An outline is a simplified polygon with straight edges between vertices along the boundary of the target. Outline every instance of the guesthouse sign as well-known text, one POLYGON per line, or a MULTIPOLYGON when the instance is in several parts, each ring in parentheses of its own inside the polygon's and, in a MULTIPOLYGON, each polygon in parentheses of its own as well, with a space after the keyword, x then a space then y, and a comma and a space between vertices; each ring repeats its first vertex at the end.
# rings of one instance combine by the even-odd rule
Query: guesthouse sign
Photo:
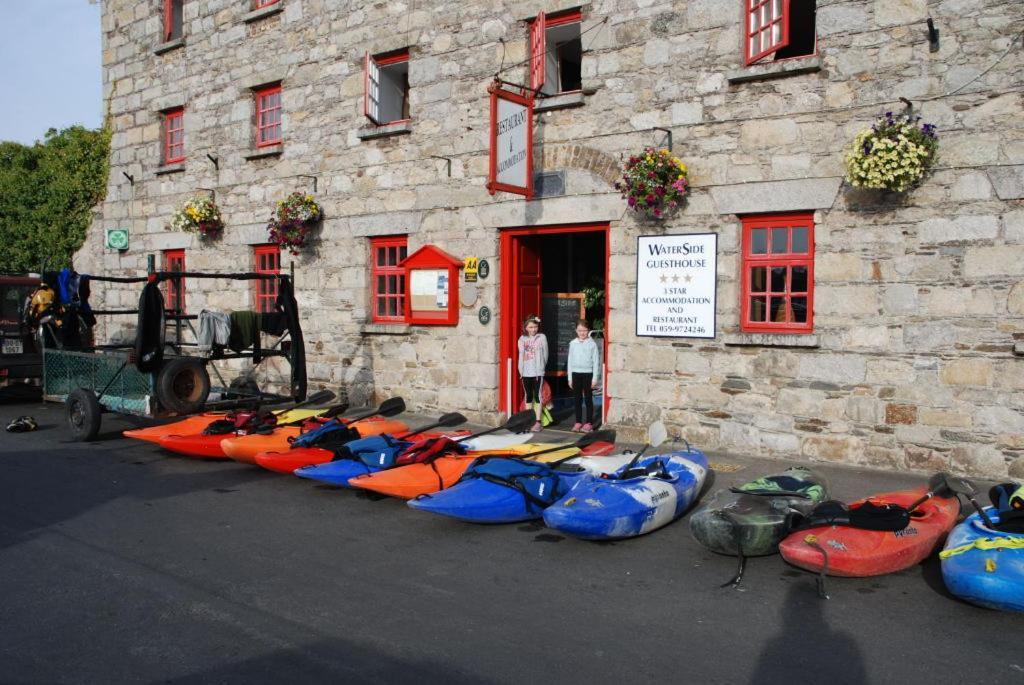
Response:
POLYGON ((697 234, 642 236, 638 238, 637 263, 636 336, 652 337, 714 338, 716 326, 716 299, 717 233, 697 234))
POLYGON ((522 195, 528 199, 533 196, 532 146, 533 142, 533 98, 529 95, 523 95, 504 89, 499 82, 493 82, 489 88, 490 98, 490 139, 489 170, 487 189, 493 196, 498 190, 522 195))

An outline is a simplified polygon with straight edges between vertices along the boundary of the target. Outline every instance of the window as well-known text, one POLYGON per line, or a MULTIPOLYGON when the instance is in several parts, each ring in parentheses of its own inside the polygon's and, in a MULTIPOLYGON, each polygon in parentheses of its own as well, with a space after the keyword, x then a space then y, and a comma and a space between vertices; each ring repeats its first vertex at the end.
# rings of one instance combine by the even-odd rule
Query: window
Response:
POLYGON ((383 125, 410 119, 408 71, 409 53, 407 49, 397 51, 372 57, 367 51, 365 58, 364 79, 364 113, 374 124, 383 125))
MULTIPOLYGON (((280 274, 280 249, 278 245, 254 245, 254 272, 262 274, 280 274)), ((255 300, 254 305, 255 311, 261 313, 274 312, 278 293, 278 283, 277 279, 255 281, 255 300)))
POLYGON ((810 333, 813 329, 813 276, 814 234, 813 216, 810 212, 793 214, 759 215, 744 217, 742 223, 741 330, 753 332, 788 333, 810 333))
POLYGON ((279 0, 254 0, 253 7, 255 9, 260 9, 276 4, 279 0))
POLYGON ((530 24, 530 52, 531 56, 530 77, 531 88, 535 91, 547 95, 578 91, 582 88, 581 73, 582 56, 581 25, 582 15, 580 9, 576 9, 547 16, 542 11, 530 24))
POLYGON ((175 40, 182 37, 183 18, 183 4, 184 0, 163 0, 163 26, 164 30, 163 37, 165 42, 175 40))
POLYGON ((164 146, 163 157, 163 163, 168 165, 185 161, 184 142, 184 108, 177 108, 166 111, 163 115, 164 146))
MULTIPOLYGON (((172 278, 164 281, 165 291, 165 309, 180 313, 185 313, 185 278, 172 278)), ((185 272, 185 250, 181 249, 163 250, 163 272, 185 272)))
POLYGON ((773 61, 811 55, 816 53, 815 0, 743 0, 745 21, 744 60, 749 65, 770 56, 773 61))
POLYGON ((405 279, 404 270, 398 266, 407 256, 407 238, 403 236, 371 238, 370 250, 371 272, 371 292, 372 322, 403 322, 405 315, 405 279))
POLYGON ((282 91, 280 83, 255 90, 255 117, 256 129, 255 142, 257 147, 262 147, 281 144, 282 140, 282 91))

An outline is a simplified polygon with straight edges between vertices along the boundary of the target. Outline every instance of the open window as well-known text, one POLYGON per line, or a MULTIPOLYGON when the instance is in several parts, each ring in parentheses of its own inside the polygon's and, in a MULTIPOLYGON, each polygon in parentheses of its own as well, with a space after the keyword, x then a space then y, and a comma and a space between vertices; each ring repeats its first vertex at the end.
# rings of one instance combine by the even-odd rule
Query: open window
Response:
POLYGON ((773 61, 808 56, 816 54, 815 0, 742 0, 744 4, 745 30, 744 39, 744 62, 748 65, 761 61, 773 61))
POLYGON ((180 39, 183 34, 183 4, 184 0, 163 0, 163 38, 165 42, 180 39))
POLYGON ((581 76, 582 54, 581 28, 582 14, 578 8, 550 15, 540 12, 530 25, 530 84, 533 91, 546 95, 553 95, 581 90, 582 84, 581 76))
POLYGON ((364 80, 365 85, 364 102, 364 115, 377 125, 385 125, 410 119, 408 70, 409 62, 409 53, 407 49, 372 56, 367 52, 365 57, 364 80))

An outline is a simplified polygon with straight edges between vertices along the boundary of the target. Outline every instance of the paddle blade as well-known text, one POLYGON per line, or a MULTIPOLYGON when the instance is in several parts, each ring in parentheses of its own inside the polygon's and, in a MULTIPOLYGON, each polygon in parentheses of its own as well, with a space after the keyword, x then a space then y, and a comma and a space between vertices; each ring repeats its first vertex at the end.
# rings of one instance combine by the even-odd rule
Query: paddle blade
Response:
POLYGON ((406 411, 406 405, 403 398, 399 397, 391 398, 381 403, 375 413, 380 416, 389 417, 395 416, 406 411))
POLYGON ((966 479, 954 476, 945 472, 934 475, 933 479, 929 481, 929 488, 934 489, 932 486, 932 480, 941 478, 943 487, 956 494, 965 496, 969 498, 976 495, 977 491, 971 482, 966 479))
POLYGON ((528 409, 512 415, 502 427, 509 432, 516 433, 523 432, 530 428, 536 420, 535 414, 533 410, 528 409))
POLYGON ((457 412, 450 412, 452 413, 447 413, 439 417, 435 425, 439 427, 453 427, 465 423, 467 420, 465 416, 457 412))
POLYGON ((653 423, 649 426, 648 433, 647 444, 652 447, 657 447, 668 439, 668 432, 663 422, 659 420, 653 423))
POLYGON ((347 411, 349 407, 348 403, 341 403, 332 407, 322 414, 321 413, 321 418, 333 418, 338 416, 342 414, 347 411))
POLYGON ((577 447, 582 448, 598 442, 605 442, 614 443, 616 439, 616 432, 613 430, 600 430, 584 434, 581 438, 573 444, 577 447))
POLYGON ((335 393, 329 390, 322 390, 309 397, 301 403, 301 404, 306 406, 320 404, 332 401, 336 397, 335 393))

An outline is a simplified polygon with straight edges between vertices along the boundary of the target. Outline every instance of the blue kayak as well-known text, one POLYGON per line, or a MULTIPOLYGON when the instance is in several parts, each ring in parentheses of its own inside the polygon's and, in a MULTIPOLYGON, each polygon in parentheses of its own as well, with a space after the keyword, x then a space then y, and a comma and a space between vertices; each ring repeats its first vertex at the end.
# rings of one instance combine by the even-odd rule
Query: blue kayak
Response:
POLYGON ((415 509, 474 523, 508 523, 526 521, 540 518, 544 509, 570 491, 581 479, 591 477, 585 469, 562 471, 544 463, 505 457, 484 457, 474 461, 457 483, 446 489, 407 501, 408 505, 415 509))
MULTIPOLYGON (((1007 611, 1024 611, 1024 533, 1012 533, 990 528, 985 525, 979 514, 974 513, 953 529, 940 556, 942 572, 946 586, 952 594, 966 601, 988 608, 1007 611)), ((999 513, 993 506, 984 509, 998 529, 1000 520, 999 513)))
POLYGON ((380 470, 367 465, 361 461, 353 459, 339 459, 337 460, 298 468, 293 473, 297 476, 341 487, 347 487, 350 479, 380 470))
POLYGON ((576 537, 595 540, 628 538, 656 530, 679 518, 695 501, 699 495, 709 468, 705 455, 697 449, 690 449, 667 454, 644 457, 627 472, 628 465, 606 478, 591 477, 585 482, 580 482, 567 496, 544 510, 543 517, 548 527, 576 537))

